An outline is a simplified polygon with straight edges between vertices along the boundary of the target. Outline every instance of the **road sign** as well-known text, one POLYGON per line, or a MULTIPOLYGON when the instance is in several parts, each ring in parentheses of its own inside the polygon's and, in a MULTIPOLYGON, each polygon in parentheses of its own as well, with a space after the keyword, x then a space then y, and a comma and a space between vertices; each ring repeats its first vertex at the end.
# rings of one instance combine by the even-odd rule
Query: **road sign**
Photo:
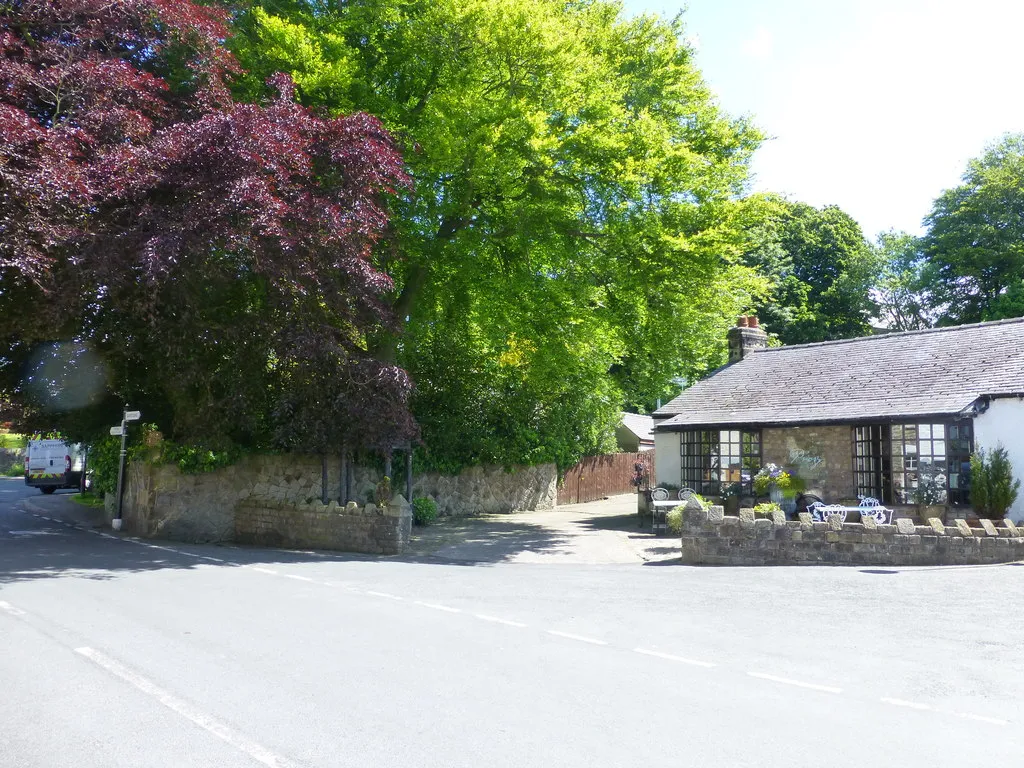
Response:
POLYGON ((123 432, 123 428, 120 426, 115 426, 110 428, 110 435, 115 436, 122 436, 123 432))
POLYGON ((138 421, 141 417, 141 411, 124 411, 124 421, 138 421))

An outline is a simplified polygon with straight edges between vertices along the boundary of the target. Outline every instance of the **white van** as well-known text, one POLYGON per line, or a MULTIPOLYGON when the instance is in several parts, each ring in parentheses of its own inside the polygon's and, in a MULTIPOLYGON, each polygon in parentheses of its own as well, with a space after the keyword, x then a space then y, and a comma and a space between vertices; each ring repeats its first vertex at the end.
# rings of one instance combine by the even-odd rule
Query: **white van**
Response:
POLYGON ((68 444, 57 439, 29 440, 25 460, 25 482, 27 486, 37 487, 45 494, 50 494, 61 488, 81 488, 85 463, 85 455, 79 444, 68 444))

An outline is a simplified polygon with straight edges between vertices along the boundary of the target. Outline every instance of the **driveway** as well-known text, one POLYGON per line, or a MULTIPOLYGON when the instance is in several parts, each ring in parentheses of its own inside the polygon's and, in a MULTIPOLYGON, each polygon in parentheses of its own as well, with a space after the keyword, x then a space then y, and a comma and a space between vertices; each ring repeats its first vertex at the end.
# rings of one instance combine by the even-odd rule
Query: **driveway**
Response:
POLYGON ((636 494, 626 494, 588 503, 560 506, 555 509, 458 519, 446 518, 430 526, 414 528, 408 555, 415 557, 429 557, 462 562, 566 563, 577 564, 624 564, 676 559, 680 556, 680 543, 676 537, 654 537, 649 528, 639 529, 636 494))

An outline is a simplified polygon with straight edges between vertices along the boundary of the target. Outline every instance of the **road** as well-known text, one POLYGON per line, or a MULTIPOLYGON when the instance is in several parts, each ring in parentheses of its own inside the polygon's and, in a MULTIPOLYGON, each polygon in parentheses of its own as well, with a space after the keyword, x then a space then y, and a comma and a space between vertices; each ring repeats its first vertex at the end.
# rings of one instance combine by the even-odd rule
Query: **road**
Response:
POLYGON ((0 767, 53 767, 432 766, 697 766, 713 768, 752 766, 1020 766, 1024 761, 1024 623, 1020 608, 1024 568, 1011 565, 973 568, 853 569, 832 568, 702 569, 674 565, 462 564, 429 559, 375 558, 132 541, 89 526, 65 524, 67 501, 29 493, 18 480, 0 482, 0 767))

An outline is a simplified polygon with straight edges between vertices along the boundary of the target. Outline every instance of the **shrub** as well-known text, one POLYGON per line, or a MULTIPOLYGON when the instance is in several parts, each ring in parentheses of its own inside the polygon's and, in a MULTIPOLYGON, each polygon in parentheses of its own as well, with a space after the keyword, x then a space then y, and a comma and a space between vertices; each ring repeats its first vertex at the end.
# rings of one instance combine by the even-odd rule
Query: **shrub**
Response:
POLYGON ((680 505, 667 512, 666 517, 666 524, 670 532, 678 534, 681 533, 684 505, 680 505))
POLYGON ((438 512, 436 503, 432 498, 426 497, 418 497, 412 501, 413 522, 417 525, 424 526, 428 525, 436 519, 438 512))
POLYGON ((14 463, 4 474, 8 477, 21 477, 24 473, 24 465, 20 463, 14 463))
POLYGON ((1019 496, 1020 481, 1013 478, 1012 469, 1006 450, 1000 445, 987 454, 983 449, 971 455, 970 499, 976 514, 980 517, 995 519, 1003 518, 1019 496))
POLYGON ((775 503, 768 502, 770 503, 763 503, 755 505, 753 509, 755 516, 762 517, 771 517, 774 512, 781 512, 782 510, 781 506, 775 503))
MULTIPOLYGON (((704 510, 709 510, 713 504, 709 500, 698 494, 694 493, 689 498, 694 499, 700 503, 704 510)), ((681 507, 685 507, 686 502, 685 501, 681 507)))

